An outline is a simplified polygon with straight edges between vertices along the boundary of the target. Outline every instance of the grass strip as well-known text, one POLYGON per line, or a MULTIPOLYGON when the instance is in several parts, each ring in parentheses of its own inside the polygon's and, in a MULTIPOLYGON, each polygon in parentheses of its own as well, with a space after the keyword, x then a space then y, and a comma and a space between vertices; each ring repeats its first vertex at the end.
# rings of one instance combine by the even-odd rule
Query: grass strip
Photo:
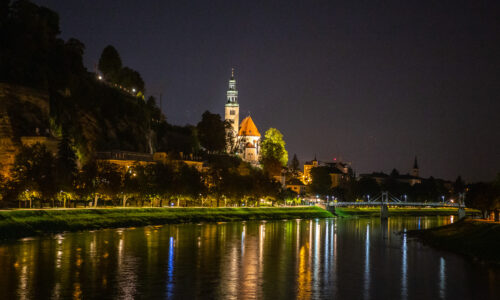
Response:
POLYGON ((308 207, 232 208, 120 208, 98 209, 58 209, 36 210, 12 210, 0 211, 0 239, 18 238, 49 233, 57 233, 67 231, 92 230, 106 228, 131 227, 177 223, 259 220, 304 219, 334 217, 331 213, 319 207, 309 206, 308 207))
POLYGON ((424 230, 409 231, 408 234, 419 238, 426 244, 441 249, 457 253, 476 260, 486 261, 491 263, 500 264, 500 223, 486 221, 465 219, 452 224, 424 230))

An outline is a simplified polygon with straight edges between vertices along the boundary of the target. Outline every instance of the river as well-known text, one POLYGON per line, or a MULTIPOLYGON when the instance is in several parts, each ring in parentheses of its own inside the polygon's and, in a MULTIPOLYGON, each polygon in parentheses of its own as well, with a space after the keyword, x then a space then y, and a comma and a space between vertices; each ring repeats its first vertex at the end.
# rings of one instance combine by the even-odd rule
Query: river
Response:
POLYGON ((0 246, 0 299, 195 299, 450 299, 500 299, 500 268, 470 261, 451 253, 439 251, 423 245, 405 234, 406 230, 438 226, 453 222, 453 217, 392 217, 384 223, 379 218, 341 218, 321 220, 254 221, 244 222, 168 225, 151 227, 103 230, 69 233, 4 242, 0 246))

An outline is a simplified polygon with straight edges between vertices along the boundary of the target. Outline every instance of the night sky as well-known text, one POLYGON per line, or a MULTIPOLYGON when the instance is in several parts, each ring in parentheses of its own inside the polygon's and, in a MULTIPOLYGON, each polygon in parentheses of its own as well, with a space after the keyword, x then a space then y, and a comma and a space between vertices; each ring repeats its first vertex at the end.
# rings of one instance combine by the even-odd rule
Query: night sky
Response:
POLYGON ((250 113, 262 134, 270 127, 278 128, 284 135, 290 158, 296 153, 301 163, 317 155, 319 160, 341 159, 350 162, 357 173, 398 169, 402 174, 411 170, 414 156, 418 155, 421 177, 431 176, 453 180, 460 174, 468 181, 492 180, 500 168, 500 1, 277 1, 96 1, 85 0, 59 1, 34 1, 59 12, 62 38, 76 37, 86 45, 85 62, 89 70, 93 70, 103 48, 110 43, 117 48, 124 64, 140 72, 146 83, 147 95, 163 95, 163 110, 169 122, 180 125, 197 123, 206 109, 223 115, 227 85, 231 67, 235 66, 241 119, 250 113))

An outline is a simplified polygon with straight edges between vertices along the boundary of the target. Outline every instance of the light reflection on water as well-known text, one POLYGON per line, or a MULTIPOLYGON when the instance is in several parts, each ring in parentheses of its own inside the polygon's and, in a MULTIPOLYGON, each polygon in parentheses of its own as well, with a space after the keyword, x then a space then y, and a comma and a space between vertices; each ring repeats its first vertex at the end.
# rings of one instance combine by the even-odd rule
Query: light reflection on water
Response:
POLYGON ((154 298, 293 299, 332 298, 441 299, 464 298, 500 299, 500 268, 467 261, 456 255, 431 249, 406 235, 407 230, 437 226, 453 222, 451 217, 406 217, 381 221, 377 218, 235 222, 215 224, 188 224, 72 233, 8 242, 0 246, 0 291, 3 299, 78 299, 111 298, 115 299, 154 298))
POLYGON ((364 280, 364 299, 369 299, 370 297, 369 291, 370 283, 370 241, 369 222, 366 226, 365 247, 365 259, 364 280))

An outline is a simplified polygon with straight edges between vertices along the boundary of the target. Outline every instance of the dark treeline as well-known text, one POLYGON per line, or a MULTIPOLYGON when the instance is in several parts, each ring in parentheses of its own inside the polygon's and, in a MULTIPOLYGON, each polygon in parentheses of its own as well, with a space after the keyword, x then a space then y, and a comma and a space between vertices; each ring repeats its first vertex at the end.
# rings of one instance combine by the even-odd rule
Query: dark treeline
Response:
POLYGON ((379 196, 382 191, 388 191, 391 195, 404 201, 413 202, 440 202, 452 200, 457 203, 462 192, 465 196, 465 203, 467 207, 476 208, 482 210, 484 215, 494 212, 498 213, 500 209, 500 173, 492 182, 483 182, 466 184, 459 175, 453 183, 431 177, 429 178, 421 178, 421 182, 413 185, 398 180, 399 174, 395 169, 381 185, 375 179, 368 177, 362 177, 357 180, 353 174, 343 177, 338 187, 331 188, 332 183, 329 175, 330 171, 328 167, 318 167, 311 170, 312 182, 309 187, 309 191, 313 194, 323 197, 334 197, 342 201, 352 202, 361 200, 366 201, 375 197, 379 196))
POLYGON ((236 157, 225 155, 206 155, 206 171, 202 172, 179 161, 172 161, 168 163, 138 163, 132 166, 124 167, 104 161, 89 161, 79 169, 76 165, 76 157, 70 150, 67 139, 62 139, 59 145, 58 156, 53 156, 41 143, 30 147, 23 147, 17 155, 11 171, 11 178, 0 178, 0 187, 3 193, 1 205, 5 207, 38 208, 42 207, 121 206, 150 206, 155 207, 172 206, 260 206, 262 198, 272 203, 283 203, 286 197, 295 197, 292 192, 282 190, 280 184, 272 179, 260 169, 256 168, 236 157))
POLYGON ((343 177, 338 187, 331 188, 331 181, 328 167, 312 168, 311 174, 312 178, 311 189, 312 192, 320 195, 332 195, 337 198, 347 201, 355 201, 358 199, 368 200, 368 197, 374 198, 379 195, 383 191, 387 191, 395 197, 402 199, 406 197, 407 201, 416 202, 432 202, 443 201, 443 196, 445 199, 458 198, 459 194, 465 191, 465 184, 459 176, 454 184, 449 184, 442 180, 431 177, 427 179, 421 179, 421 183, 412 184, 399 181, 398 178, 399 173, 394 170, 390 176, 381 184, 371 177, 361 177, 357 181, 353 173, 343 177))

